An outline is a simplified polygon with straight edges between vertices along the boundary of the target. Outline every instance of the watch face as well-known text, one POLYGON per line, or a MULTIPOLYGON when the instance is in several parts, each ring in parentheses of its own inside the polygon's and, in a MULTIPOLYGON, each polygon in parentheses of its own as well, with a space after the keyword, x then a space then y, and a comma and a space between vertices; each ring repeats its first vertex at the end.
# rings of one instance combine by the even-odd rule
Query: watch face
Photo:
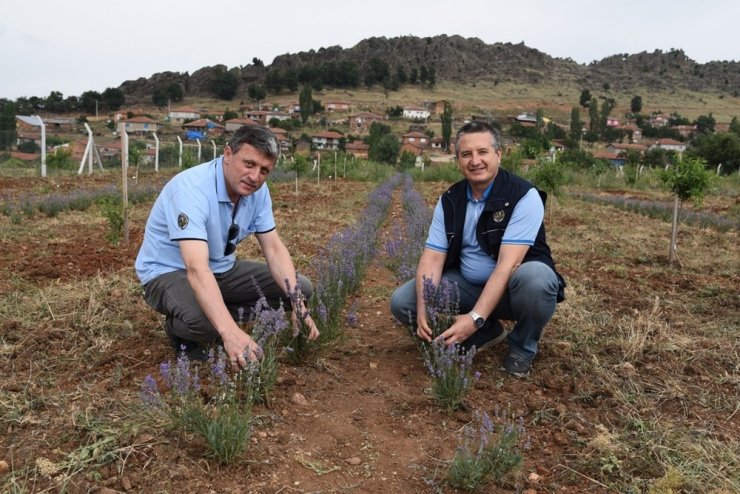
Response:
POLYGON ((476 328, 480 329, 484 324, 485 320, 481 317, 478 317, 474 322, 476 328))

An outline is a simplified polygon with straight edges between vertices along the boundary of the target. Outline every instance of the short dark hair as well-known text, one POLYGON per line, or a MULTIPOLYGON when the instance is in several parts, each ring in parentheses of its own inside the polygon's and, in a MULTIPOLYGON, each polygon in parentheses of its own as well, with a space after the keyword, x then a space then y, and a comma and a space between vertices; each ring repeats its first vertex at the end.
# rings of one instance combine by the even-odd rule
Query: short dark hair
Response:
POLYGON ((246 125, 239 128, 229 140, 228 145, 231 149, 233 153, 237 153, 243 144, 247 144, 253 147, 271 159, 276 160, 279 154, 279 150, 275 134, 269 128, 259 125, 246 125))
POLYGON ((499 152, 502 148, 501 141, 501 134, 499 130, 484 121, 475 120, 466 124, 457 131, 455 143, 455 152, 456 156, 459 156, 459 142, 462 137, 467 134, 478 133, 489 133, 491 136, 493 149, 499 152))

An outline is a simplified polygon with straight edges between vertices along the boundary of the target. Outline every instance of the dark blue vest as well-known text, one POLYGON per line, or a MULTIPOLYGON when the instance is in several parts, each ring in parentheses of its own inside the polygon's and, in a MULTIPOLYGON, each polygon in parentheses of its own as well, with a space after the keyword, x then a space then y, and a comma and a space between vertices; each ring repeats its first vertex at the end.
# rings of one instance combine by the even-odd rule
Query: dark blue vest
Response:
MULTIPOLYGON (((476 238, 483 251, 490 255, 493 259, 497 260, 503 236, 516 204, 534 187, 531 183, 499 167, 499 169, 483 210, 476 226, 476 238)), ((451 186, 442 196, 441 200, 443 208, 448 247, 445 269, 459 267, 463 232, 468 201, 467 192, 469 182, 465 179, 451 186)), ((560 288, 557 301, 563 301, 565 281, 557 271, 548 246, 543 222, 540 226, 533 246, 528 249, 522 262, 539 261, 551 267, 558 277, 560 288)), ((544 206, 548 194, 538 190, 544 206)))

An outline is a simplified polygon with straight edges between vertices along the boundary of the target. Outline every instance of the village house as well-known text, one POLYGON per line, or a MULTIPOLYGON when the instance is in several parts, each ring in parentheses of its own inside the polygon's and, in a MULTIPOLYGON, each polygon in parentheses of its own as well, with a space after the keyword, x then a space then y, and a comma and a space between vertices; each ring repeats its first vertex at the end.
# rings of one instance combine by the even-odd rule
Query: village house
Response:
POLYGON ((334 150, 339 149, 339 140, 345 136, 337 132, 331 131, 325 131, 320 133, 311 135, 312 144, 316 149, 321 150, 334 150))
POLYGON ((373 122, 381 122, 385 119, 384 116, 375 114, 370 112, 359 112, 349 116, 349 124, 350 132, 360 132, 367 131, 373 122))
POLYGON ((221 125, 208 119, 200 119, 183 125, 185 132, 185 137, 190 140, 199 139, 209 136, 217 136, 222 134, 225 128, 221 125))
POLYGON ((433 102, 431 105, 431 110, 433 114, 441 114, 444 112, 445 104, 449 101, 445 100, 440 100, 433 102))
POLYGON ((234 119, 230 119, 225 122, 225 132, 234 132, 243 126, 248 125, 259 125, 258 123, 250 119, 243 118, 243 119, 236 118, 234 119))
POLYGON ((412 143, 413 144, 417 144, 423 149, 428 148, 430 139, 427 135, 417 131, 413 131, 403 135, 402 138, 402 144, 412 143))
POLYGON ((650 146, 650 149, 661 149, 667 151, 673 151, 679 153, 683 153, 686 149, 686 144, 682 142, 667 138, 663 138, 665 139, 660 139, 650 146))
POLYGON ((641 154, 642 154, 647 150, 647 146, 640 144, 631 144, 611 143, 607 148, 607 152, 612 154, 621 155, 626 154, 629 150, 636 151, 641 154))
POLYGON ((351 103, 347 102, 335 101, 330 101, 324 105, 327 111, 333 112, 338 111, 350 111, 351 107, 351 103))
POLYGON ((270 127, 270 130, 275 134, 278 145, 282 154, 290 154, 292 147, 292 142, 290 138, 287 130, 280 128, 274 127, 270 127))
MULTIPOLYGON (((689 138, 697 129, 697 125, 677 125, 670 128, 676 131, 680 135, 685 138, 689 138)), ((716 131, 716 125, 715 128, 716 131)))
POLYGON ((599 159, 605 160, 610 164, 614 166, 620 167, 624 165, 626 161, 625 157, 621 154, 614 153, 607 151, 598 151, 593 154, 594 158, 599 159))
POLYGON ((135 133, 141 134, 151 132, 157 132, 159 128, 159 124, 152 119, 144 116, 139 116, 119 121, 117 125, 117 131, 120 133, 124 131, 130 134, 135 133))
POLYGON ((618 128, 620 125, 619 121, 617 118, 608 116, 607 118, 606 125, 609 128, 618 128))
POLYGON ((409 152, 417 156, 421 155, 428 147, 424 146, 418 141, 413 142, 404 142, 401 146, 400 151, 401 153, 405 152, 409 152))
POLYGON ((628 123, 617 128, 626 134, 624 135, 629 135, 631 143, 639 143, 642 139, 642 133, 641 129, 637 125, 632 123, 628 123))
POLYGON ((406 119, 417 120, 426 120, 430 115, 430 111, 420 107, 410 106, 408 107, 404 107, 402 116, 406 119))
POLYGON ((369 145, 364 143, 360 140, 356 140, 346 144, 345 149, 346 153, 352 155, 357 158, 367 159, 369 154, 369 145))
POLYGON ((168 113, 169 122, 175 125, 181 125, 187 121, 201 119, 201 113, 197 110, 190 107, 181 107, 176 109, 172 110, 168 113))

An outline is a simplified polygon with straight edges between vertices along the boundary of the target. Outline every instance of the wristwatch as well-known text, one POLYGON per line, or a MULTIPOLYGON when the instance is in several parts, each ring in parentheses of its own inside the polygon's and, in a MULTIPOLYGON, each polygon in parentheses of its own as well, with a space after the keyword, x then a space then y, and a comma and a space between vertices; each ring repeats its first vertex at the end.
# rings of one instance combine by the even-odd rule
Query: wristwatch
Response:
POLYGON ((474 311, 470 311, 468 314, 473 320, 476 329, 481 329, 485 322, 485 319, 480 315, 474 311))

